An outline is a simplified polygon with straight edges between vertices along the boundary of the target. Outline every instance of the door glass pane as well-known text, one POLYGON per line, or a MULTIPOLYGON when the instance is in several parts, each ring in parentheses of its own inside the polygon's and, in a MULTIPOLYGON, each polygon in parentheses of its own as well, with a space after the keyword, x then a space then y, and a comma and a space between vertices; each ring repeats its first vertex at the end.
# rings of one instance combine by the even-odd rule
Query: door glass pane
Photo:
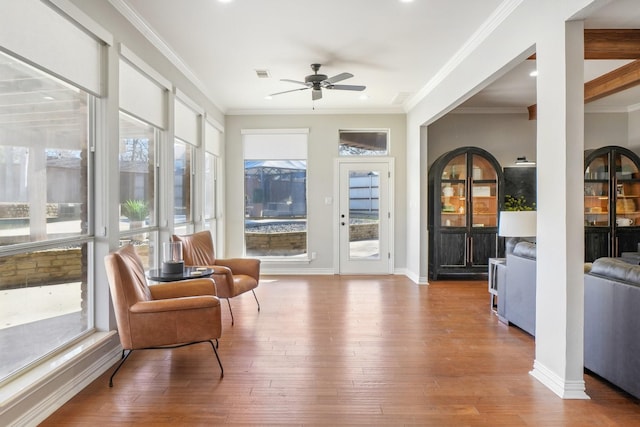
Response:
POLYGON ((585 188, 584 193, 585 225, 609 227, 609 188, 608 155, 604 154, 595 158, 587 167, 585 171, 585 188))
POLYGON ((616 178, 625 180, 632 178, 634 173, 638 173, 638 169, 633 161, 628 157, 624 155, 618 154, 615 159, 616 167, 616 178))
POLYGON ((630 158, 624 155, 616 154, 615 158, 616 180, 616 223, 617 227, 636 226, 640 223, 640 204, 638 198, 640 194, 640 175, 636 166, 630 158))
POLYGON ((467 176, 466 167, 466 154, 462 154, 452 159, 445 167, 441 178, 443 181, 450 180, 465 180, 467 176))
POLYGON ((441 178, 441 204, 442 208, 441 217, 441 226, 446 227, 464 227, 467 225, 466 206, 467 201, 466 196, 466 179, 467 175, 466 168, 466 154, 462 154, 453 158, 444 168, 441 178))
POLYGON ((379 173, 374 171, 349 171, 349 217, 350 221, 349 228, 349 253, 350 259, 380 259, 379 223, 379 173))
POLYGON ((441 219, 441 226, 446 227, 462 227, 466 226, 466 187, 464 182, 442 182, 441 185, 442 212, 441 219))
POLYGON ((473 156, 472 167, 472 177, 473 181, 493 180, 493 181, 497 180, 497 173, 495 169, 492 165, 486 158, 482 157, 475 155, 477 156, 473 156))
POLYGON ((488 182, 477 184, 475 180, 472 189, 472 227, 497 227, 497 211, 498 201, 496 196, 497 192, 497 184, 494 182, 488 182))
POLYGON ((498 209, 497 172, 488 159, 477 155, 472 156, 472 167, 471 176, 472 184, 471 188, 472 194, 472 227, 497 227, 498 209))

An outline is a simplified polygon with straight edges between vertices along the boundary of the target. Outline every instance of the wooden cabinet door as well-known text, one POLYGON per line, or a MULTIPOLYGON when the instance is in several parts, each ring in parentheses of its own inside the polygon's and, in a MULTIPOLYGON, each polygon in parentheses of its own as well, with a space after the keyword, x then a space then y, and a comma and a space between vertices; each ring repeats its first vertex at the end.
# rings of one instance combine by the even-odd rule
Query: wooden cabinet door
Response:
POLYGON ((459 232, 446 230, 441 232, 440 235, 438 250, 438 265, 444 269, 447 268, 462 268, 466 267, 467 263, 466 257, 467 253, 467 235, 465 231, 459 232))
POLYGON ((471 235, 470 246, 470 253, 471 255, 469 261, 470 266, 478 268, 487 269, 488 267, 489 258, 494 258, 498 256, 497 247, 497 233, 495 231, 482 231, 474 230, 471 235))

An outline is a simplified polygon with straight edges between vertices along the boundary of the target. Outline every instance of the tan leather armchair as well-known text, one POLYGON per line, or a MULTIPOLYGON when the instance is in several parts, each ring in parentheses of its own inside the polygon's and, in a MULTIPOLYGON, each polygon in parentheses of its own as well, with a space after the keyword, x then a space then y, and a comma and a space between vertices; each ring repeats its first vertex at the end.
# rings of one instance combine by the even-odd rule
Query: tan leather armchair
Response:
POLYGON ((254 290, 259 285, 260 259, 244 258, 216 259, 212 237, 210 231, 202 231, 193 234, 180 236, 176 235, 171 236, 171 241, 180 241, 183 245, 183 256, 185 265, 212 268, 214 272, 213 277, 216 283, 218 297, 227 299, 233 326, 234 322, 233 313, 229 299, 250 291, 252 292, 260 312, 260 305, 254 290))
POLYGON ((210 342, 221 370, 221 378, 224 373, 214 342, 221 336, 221 312, 219 299, 215 296, 216 290, 214 281, 209 278, 193 279, 148 286, 143 265, 133 246, 127 245, 105 256, 105 266, 108 278, 120 341, 123 348, 122 359, 110 378, 109 386, 113 386, 113 378, 134 349, 144 349, 173 348, 197 343, 210 342))

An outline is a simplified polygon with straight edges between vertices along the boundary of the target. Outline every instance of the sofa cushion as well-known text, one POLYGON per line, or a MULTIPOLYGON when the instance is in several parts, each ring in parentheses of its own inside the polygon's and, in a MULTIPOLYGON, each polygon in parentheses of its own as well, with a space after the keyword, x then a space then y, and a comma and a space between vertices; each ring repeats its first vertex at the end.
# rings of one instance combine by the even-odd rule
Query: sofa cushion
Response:
POLYGON ((640 286, 640 266, 631 264, 616 258, 603 257, 595 260, 592 265, 590 274, 601 276, 640 286))
POLYGON ((522 241, 517 243, 514 249, 513 254, 519 256, 534 259, 536 259, 536 244, 531 242, 526 241, 522 241))

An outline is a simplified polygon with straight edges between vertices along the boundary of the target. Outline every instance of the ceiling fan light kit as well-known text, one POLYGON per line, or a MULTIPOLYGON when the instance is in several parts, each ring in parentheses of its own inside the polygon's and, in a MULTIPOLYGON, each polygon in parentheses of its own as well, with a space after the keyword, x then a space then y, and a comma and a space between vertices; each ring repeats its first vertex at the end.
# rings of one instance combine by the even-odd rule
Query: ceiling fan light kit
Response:
POLYGON ((345 72, 336 75, 330 78, 326 74, 318 74, 321 64, 311 64, 311 68, 315 73, 305 77, 304 82, 296 80, 286 79, 281 79, 281 81, 303 85, 305 87, 274 93, 268 96, 273 96, 292 92, 311 89, 312 91, 312 100, 315 101, 322 98, 322 89, 337 90, 362 91, 366 89, 366 86, 358 85, 352 85, 334 84, 336 83, 353 77, 353 74, 345 72))

